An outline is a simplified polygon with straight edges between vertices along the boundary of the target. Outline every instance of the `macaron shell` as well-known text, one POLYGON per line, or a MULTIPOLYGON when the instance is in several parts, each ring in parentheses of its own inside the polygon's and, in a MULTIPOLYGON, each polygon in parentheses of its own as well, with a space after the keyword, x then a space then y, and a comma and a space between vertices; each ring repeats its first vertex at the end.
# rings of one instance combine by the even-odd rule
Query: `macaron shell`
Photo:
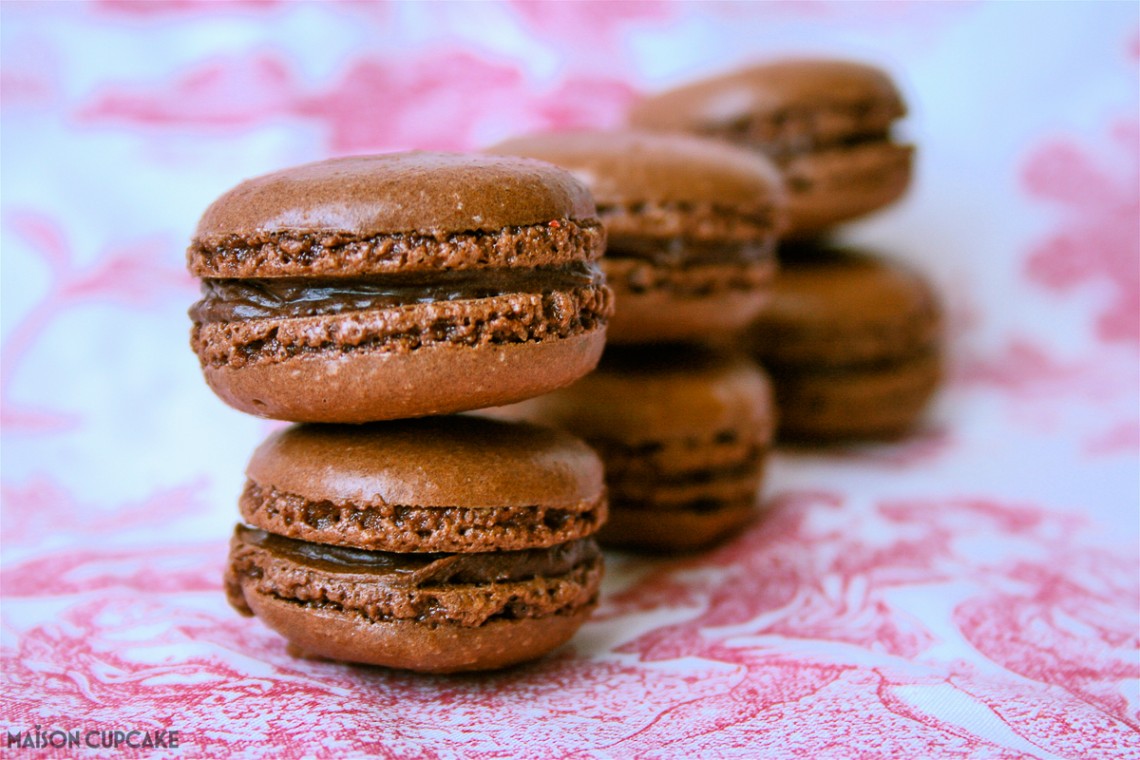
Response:
POLYGON ((775 426, 770 419, 767 425, 743 425, 736 428, 724 428, 716 433, 687 435, 681 428, 673 435, 650 440, 596 436, 588 439, 605 462, 607 483, 614 501, 626 506, 632 503, 654 503, 666 509, 707 498, 712 501, 732 500, 747 490, 754 495, 760 482, 766 455, 774 437, 775 426))
POLYGON ((213 240, 197 239, 187 251, 188 268, 193 276, 208 278, 322 277, 352 278, 413 272, 424 273, 458 270, 552 267, 599 259, 605 249, 606 235, 599 219, 571 221, 560 217, 533 224, 504 227, 489 233, 478 231, 413 233, 354 234, 308 230, 276 232, 263 230, 213 240))
POLYGON ((819 138, 832 139, 867 126, 883 127, 906 113, 905 105, 891 78, 879 68, 854 61, 798 58, 790 58, 765 63, 690 83, 646 99, 632 109, 629 121, 635 127, 679 131, 720 132, 749 119, 765 120, 787 112, 806 111, 815 115, 813 129, 819 138), (841 118, 828 118, 827 110, 859 108, 874 115, 877 123, 867 124, 866 112, 860 120, 861 128, 841 118))
POLYGON ((254 453, 246 472, 252 482, 316 501, 324 500, 360 506, 387 505, 455 507, 558 506, 597 500, 603 492, 602 465, 594 452, 580 440, 564 432, 521 423, 513 424, 474 417, 460 416, 397 421, 360 426, 296 425, 272 434, 254 453))
POLYGON ((294 655, 376 665, 429 673, 451 673, 501 668, 539 658, 567 642, 588 618, 595 604, 587 604, 570 614, 536 618, 495 620, 473 628, 454 625, 435 625, 412 621, 371 622, 358 615, 337 610, 302 606, 267 595, 247 591, 245 597, 252 612, 265 624, 288 640, 294 655))
POLYGON ((939 342, 942 326, 941 309, 936 295, 926 279, 900 262, 853 249, 803 248, 786 255, 772 287, 772 298, 750 330, 750 343, 757 358, 768 367, 833 367, 908 357, 928 350, 939 342))
POLYGON ((772 370, 777 401, 781 412, 778 434, 779 440, 809 443, 828 443, 862 439, 893 439, 905 434, 917 424, 941 382, 943 371, 941 357, 934 351, 913 357, 871 366, 819 371, 802 371, 772 370))
POLYGON ((452 413, 513 402, 563 387, 593 369, 605 345, 605 328, 570 337, 536 342, 474 347, 439 344, 404 353, 376 351, 303 355, 275 363, 241 367, 207 366, 202 369, 208 384, 223 401, 241 411, 261 417, 302 422, 353 423, 452 413))
POLYGON ((562 427, 584 438, 600 437, 620 440, 631 444, 668 439, 698 438, 740 428, 770 430, 774 425, 771 384, 762 369, 745 357, 686 345, 665 345, 610 350, 596 371, 560 391, 513 406, 528 419, 542 419, 543 423, 562 427))
POLYGON ((374 504, 362 507, 358 503, 307 499, 299 495, 248 481, 239 501, 242 518, 250 525, 278 535, 309 542, 388 552, 415 553, 423 552, 480 553, 549 547, 593 535, 608 517, 608 506, 605 491, 575 503, 482 507, 383 505, 374 504))
POLYGON ((647 202, 711 202, 725 209, 735 209, 748 213, 758 213, 782 202, 782 186, 779 172, 770 161, 749 151, 715 141, 696 137, 636 132, 604 132, 590 131, 535 134, 511 139, 492 147, 489 152, 533 157, 566 168, 590 188, 599 207, 647 202))
POLYGON ((417 152, 343 157, 294 167, 244 181, 217 199, 202 216, 194 236, 198 240, 275 231, 335 231, 361 235, 418 231, 445 231, 493 230, 509 226, 534 224, 562 218, 581 219, 597 218, 590 193, 563 170, 538 161, 502 156, 417 152))
POLYGON ((713 468, 687 470, 668 477, 611 479, 611 489, 614 493, 615 511, 625 511, 631 508, 640 509, 653 514, 662 514, 676 511, 715 512, 729 504, 752 503, 756 501, 763 471, 760 461, 765 451, 757 447, 750 462, 742 462, 736 467, 723 469, 713 468))
POLYGON ((705 549, 733 535, 754 521, 761 513, 754 498, 711 511, 695 512, 682 510, 668 511, 623 509, 614 513, 598 535, 598 540, 606 546, 656 552, 687 552, 705 549))
POLYGON ((614 293, 614 311, 607 324, 607 341, 611 344, 638 344, 680 341, 706 342, 744 328, 761 314, 770 297, 770 286, 776 266, 773 260, 753 264, 694 266, 681 269, 658 267, 648 262, 614 258, 601 262, 614 293))
POLYGON ((912 173, 913 147, 885 141, 874 141, 851 146, 801 154, 792 158, 783 166, 789 189, 785 238, 808 238, 820 235, 840 223, 861 217, 893 203, 903 197, 910 184, 912 173))

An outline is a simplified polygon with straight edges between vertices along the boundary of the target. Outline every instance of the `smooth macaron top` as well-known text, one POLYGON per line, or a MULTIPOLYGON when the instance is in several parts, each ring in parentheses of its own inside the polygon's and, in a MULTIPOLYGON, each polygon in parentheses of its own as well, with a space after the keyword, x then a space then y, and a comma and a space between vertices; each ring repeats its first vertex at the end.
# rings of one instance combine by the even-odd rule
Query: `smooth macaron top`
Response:
MULTIPOLYGON (((653 129, 719 133, 727 129, 743 127, 743 120, 778 120, 796 112, 862 111, 860 122, 865 128, 869 117, 881 129, 906 113, 905 103, 892 80, 882 69, 859 62, 829 59, 790 58, 773 61, 691 83, 646 99, 634 107, 630 114, 630 123, 637 127, 653 129)), ((815 127, 826 132, 839 132, 852 128, 846 119, 828 120, 816 120, 815 127)))
POLYGON ((941 308, 932 287, 921 275, 901 263, 849 248, 812 249, 803 255, 786 256, 774 282, 771 300, 754 327, 753 334, 764 360, 777 363, 821 362, 863 360, 915 352, 933 345, 941 328, 941 308))
POLYGON ((473 507, 564 506, 598 499, 603 492, 602 465, 596 454, 584 443, 567 433, 524 423, 507 423, 476 417, 456 416, 395 421, 356 426, 334 425, 295 425, 272 434, 255 452, 245 472, 253 483, 317 502, 349 503, 360 506, 473 507))
POLYGON ((547 423, 564 426, 587 438, 614 438, 627 441, 651 441, 688 436, 714 435, 726 429, 766 427, 774 425, 770 383, 755 363, 740 356, 689 345, 665 344, 657 346, 626 347, 605 354, 597 370, 569 387, 516 406, 527 417, 534 415, 547 423))
POLYGON ((593 201, 588 190, 565 171, 536 161, 495 155, 409 152, 336 158, 290 168, 244 181, 217 199, 204 213, 195 232, 195 241, 203 242, 218 238, 277 232, 338 232, 356 236, 416 232, 429 234, 494 230, 510 226, 538 224, 560 219, 596 219, 593 201))
POLYGON ((668 135, 631 131, 580 131, 537 134, 510 139, 491 148, 494 153, 506 153, 540 159, 568 169, 589 187, 599 207, 646 202, 706 202, 729 208, 766 210, 779 201, 782 193, 778 169, 765 159, 715 141, 682 135, 668 135))

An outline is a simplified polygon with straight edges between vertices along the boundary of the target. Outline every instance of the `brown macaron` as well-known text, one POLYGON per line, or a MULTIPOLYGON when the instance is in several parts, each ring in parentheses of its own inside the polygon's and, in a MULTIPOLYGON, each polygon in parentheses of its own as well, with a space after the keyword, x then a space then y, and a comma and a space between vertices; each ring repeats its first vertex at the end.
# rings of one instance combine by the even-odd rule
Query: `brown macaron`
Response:
POLYGON ((605 465, 611 505, 610 518, 599 534, 600 542, 613 546, 660 551, 683 551, 704 548, 736 532, 756 516, 765 464, 775 428, 773 395, 766 374, 746 357, 692 345, 610 346, 595 372, 559 391, 486 413, 504 417, 528 419, 564 428, 583 438, 599 452, 605 465))
POLYGON ((916 423, 941 380, 941 308, 931 286, 922 276, 891 260, 851 249, 828 248, 788 249, 781 250, 782 261, 772 301, 749 331, 748 340, 755 356, 771 373, 780 412, 780 439, 810 442, 827 442, 863 438, 891 438, 905 433, 916 423))
POLYGON ((718 138, 759 151, 775 160, 785 175, 788 193, 789 226, 786 236, 792 238, 814 237, 842 222, 864 216, 901 198, 910 183, 914 147, 896 142, 891 137, 892 125, 906 114, 904 102, 892 79, 879 68, 851 61, 822 59, 779 60, 699 81, 645 99, 631 110, 630 122, 635 128, 685 132, 718 138))
POLYGON ((489 150, 541 159, 566 168, 590 187, 609 237, 602 265, 616 297, 616 309, 607 334, 610 343, 698 340, 744 327, 763 307, 775 266, 774 247, 783 219, 783 195, 779 174, 768 159, 714 141, 685 136, 627 132, 571 132, 527 136, 508 140, 489 150))
POLYGON ((596 605, 603 563, 593 535, 606 518, 607 508, 601 461, 587 445, 567 433, 523 423, 450 416, 359 425, 296 425, 271 435, 256 451, 247 470, 248 480, 240 503, 243 519, 232 540, 226 587, 231 604, 245 615, 255 615, 287 639, 295 654, 427 672, 451 672, 497 668, 540 657, 568 640, 596 605))
POLYGON ((203 298, 191 308, 192 342, 209 386, 232 407, 260 416, 293 421, 360 422, 447 413, 518 400, 565 385, 593 368, 603 348, 613 298, 596 263, 606 240, 588 189, 565 171, 537 161, 483 155, 404 153, 340 158, 287 169, 241 183, 214 202, 203 215, 187 254, 190 272, 202 279, 203 298))

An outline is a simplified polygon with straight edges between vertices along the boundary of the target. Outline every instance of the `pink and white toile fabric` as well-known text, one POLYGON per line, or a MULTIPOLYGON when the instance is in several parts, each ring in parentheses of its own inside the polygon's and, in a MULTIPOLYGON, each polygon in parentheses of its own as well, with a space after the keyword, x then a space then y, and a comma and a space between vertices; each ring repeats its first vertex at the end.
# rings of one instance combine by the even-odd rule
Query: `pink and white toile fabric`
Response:
POLYGON ((1134 3, 336 3, 89 0, 0 4, 3 179, 0 203, 2 482, 0 754, 7 756, 698 758, 812 757, 1140 758, 1140 8, 1134 3), (719 549, 678 560, 612 554, 601 609, 571 644, 543 661, 504 673, 443 679, 289 658, 281 638, 226 606, 220 580, 247 457, 273 425, 229 410, 208 392, 189 347, 186 308, 197 296, 182 256, 198 216, 215 197, 245 177, 330 155, 415 148, 472 149, 526 130, 617 125, 637 95, 782 53, 830 54, 877 62, 895 74, 913 107, 904 131, 920 148, 916 185, 904 204, 847 230, 848 239, 909 261, 936 281, 949 310, 951 377, 921 431, 897 444, 777 453, 764 492, 770 516, 719 549), (81 746, 35 748, 74 734, 81 746))

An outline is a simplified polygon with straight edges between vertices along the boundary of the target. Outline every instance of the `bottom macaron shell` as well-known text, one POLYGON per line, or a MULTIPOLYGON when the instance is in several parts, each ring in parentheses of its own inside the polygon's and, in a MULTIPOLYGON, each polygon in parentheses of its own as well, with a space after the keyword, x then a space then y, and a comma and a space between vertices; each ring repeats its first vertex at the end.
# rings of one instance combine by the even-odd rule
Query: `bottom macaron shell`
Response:
POLYGON ((873 142, 849 147, 807 153, 795 157, 783 167, 788 187, 788 207, 789 227, 785 235, 789 238, 813 237, 839 223, 860 217, 893 203, 904 194, 910 182, 913 151, 910 147, 887 142, 873 142))
POLYGON ((664 552, 671 551, 694 551, 711 546, 744 528, 756 518, 758 512, 754 497, 707 511, 680 510, 676 511, 640 510, 616 508, 612 511, 609 519, 598 535, 599 542, 610 547, 664 552))
MULTIPOLYGON (((701 288, 694 283, 694 290, 679 289, 668 284, 650 284, 644 289, 633 290, 628 285, 630 271, 644 263, 614 259, 603 262, 614 291, 615 311, 608 324, 607 339, 610 344, 627 344, 676 341, 705 341, 711 336, 722 335, 742 329, 761 313, 770 296, 770 283, 775 271, 775 265, 765 265, 747 273, 748 287, 731 286, 701 288)), ((689 270, 691 278, 701 279, 700 267, 689 270)))
MULTIPOLYGON (((691 551, 711 546, 749 524, 755 518, 767 457, 767 435, 764 440, 746 453, 733 455, 734 461, 711 464, 700 460, 714 457, 717 450, 734 448, 708 441, 690 452, 690 462, 675 461, 668 467, 653 474, 641 472, 636 464, 627 470, 618 467, 606 477, 610 491, 611 512, 598 534, 598 541, 607 546, 657 551, 691 551)), ((648 465, 659 456, 644 456, 640 464, 648 465)), ((615 460, 603 457, 608 464, 615 460)))
POLYGON ((605 344, 606 330, 602 327, 580 335, 529 343, 481 347, 438 345, 401 353, 377 351, 298 357, 277 363, 250 365, 238 368, 207 366, 203 370, 208 384, 229 406, 257 416, 303 422, 337 422, 354 423, 450 413, 510 403, 560 388, 589 372, 598 362, 605 344))
POLYGON ((677 298, 662 292, 643 293, 615 292, 616 312, 609 325, 610 344, 678 341, 703 341, 713 334, 724 334, 743 328, 761 311, 768 297, 767 293, 752 293, 741 291, 700 298, 677 298))
POLYGON ((876 366, 817 371, 805 370, 790 371, 770 370, 780 414, 778 436, 781 440, 803 442, 835 442, 860 439, 890 439, 905 435, 917 422, 941 381, 943 364, 935 351, 915 357, 876 366))
POLYGON ((531 619, 497 620, 475 627, 407 621, 372 622, 350 612, 298 605, 246 588, 245 599, 253 613, 269 627, 286 638, 295 654, 430 673, 453 673, 501 668, 539 658, 567 642, 588 618, 595 604, 578 608, 573 613, 531 619))

